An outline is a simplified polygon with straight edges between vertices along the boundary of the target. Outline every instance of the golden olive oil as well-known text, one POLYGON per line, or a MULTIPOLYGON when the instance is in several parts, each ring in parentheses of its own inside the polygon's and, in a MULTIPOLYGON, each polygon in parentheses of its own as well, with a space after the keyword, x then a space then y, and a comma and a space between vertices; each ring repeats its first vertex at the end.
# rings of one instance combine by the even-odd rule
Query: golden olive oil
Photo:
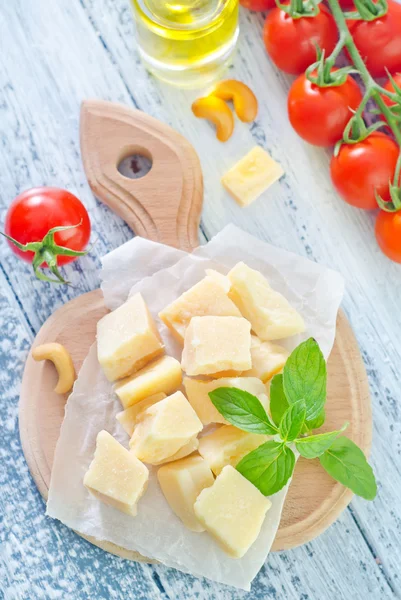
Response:
POLYGON ((136 25, 138 47, 146 66, 158 76, 172 83, 188 87, 200 85, 215 77, 228 62, 234 49, 238 35, 238 0, 187 0, 164 2, 160 0, 132 0, 136 25))

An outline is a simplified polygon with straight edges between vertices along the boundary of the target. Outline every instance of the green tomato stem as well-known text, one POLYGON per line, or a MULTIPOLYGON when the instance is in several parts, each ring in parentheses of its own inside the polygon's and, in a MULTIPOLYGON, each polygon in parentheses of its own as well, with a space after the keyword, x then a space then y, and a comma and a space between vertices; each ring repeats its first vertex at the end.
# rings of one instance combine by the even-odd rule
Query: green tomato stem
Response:
POLYGON ((76 251, 56 244, 54 238, 54 234, 61 231, 70 230, 81 226, 82 220, 76 225, 55 227, 49 230, 40 242, 31 242, 26 244, 22 244, 13 238, 2 232, 0 234, 12 243, 20 250, 24 252, 30 251, 34 253, 32 264, 35 276, 42 281, 55 283, 70 284, 62 276, 57 266, 57 256, 61 256, 76 257, 88 255, 89 250, 83 251, 76 251), (56 276, 57 280, 48 277, 39 270, 44 262, 46 263, 50 270, 56 276))
POLYGON ((293 4, 293 6, 294 10, 298 13, 302 13, 303 8, 303 4, 302 0, 292 0, 293 4))
MULTIPOLYGON (((340 32, 340 40, 347 49, 350 55, 354 65, 358 71, 365 86, 365 95, 362 102, 363 106, 362 110, 370 98, 372 97, 386 119, 389 126, 392 131, 401 151, 401 132, 396 119, 389 108, 383 100, 382 93, 388 96, 388 92, 375 82, 367 68, 354 42, 338 0, 328 0, 331 11, 340 32)), ((337 58, 338 54, 338 43, 333 52, 337 58)))
MULTIPOLYGON (((372 1, 373 0, 364 0, 363 4, 364 4, 372 14, 373 15, 378 15, 379 11, 377 7, 372 1)), ((358 0, 357 0, 356 5, 358 4, 358 0)))
POLYGON ((289 4, 283 4, 280 0, 276 0, 276 6, 286 13, 293 19, 295 20, 306 17, 315 17, 319 13, 319 9, 318 4, 322 0, 290 0, 289 4))
POLYGON ((362 117, 362 114, 368 102, 372 96, 372 89, 367 89, 361 102, 354 116, 357 117, 362 117))
POLYGON ((347 36, 344 32, 340 30, 340 34, 339 39, 336 45, 331 54, 328 58, 327 60, 331 62, 332 66, 334 66, 336 60, 343 49, 345 44, 347 40, 347 36))
POLYGON ((401 152, 400 154, 397 161, 394 177, 393 181, 393 185, 395 186, 399 186, 400 184, 401 164, 401 152))

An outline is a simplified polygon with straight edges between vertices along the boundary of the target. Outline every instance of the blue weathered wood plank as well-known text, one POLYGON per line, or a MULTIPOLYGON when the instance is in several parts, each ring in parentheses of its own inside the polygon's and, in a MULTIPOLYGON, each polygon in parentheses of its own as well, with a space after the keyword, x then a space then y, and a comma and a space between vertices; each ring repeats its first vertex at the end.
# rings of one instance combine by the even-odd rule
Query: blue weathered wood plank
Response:
POLYGON ((358 500, 319 540, 291 552, 272 556, 256 580, 252 598, 328 598, 394 598, 396 594, 400 557, 399 468, 388 447, 399 457, 400 417, 396 401, 399 384, 398 373, 400 325, 394 322, 400 289, 400 271, 373 249, 371 217, 340 204, 327 179, 327 159, 322 152, 302 145, 287 125, 283 102, 288 81, 268 64, 260 39, 262 18, 248 15, 244 19, 243 36, 235 72, 254 87, 261 101, 261 114, 250 133, 242 126, 222 153, 206 123, 194 122, 189 109, 191 93, 173 90, 154 81, 140 66, 133 39, 131 18, 127 0, 30 1, 16 0, 0 8, 0 104, 1 220, 10 199, 24 188, 40 184, 57 184, 79 194, 88 206, 99 240, 89 256, 67 270, 78 289, 55 288, 32 281, 28 267, 12 258, 5 245, 1 245, 1 284, 0 328, 10 330, 0 344, 1 394, 0 421, 6 433, 0 440, 0 451, 7 468, 0 494, 1 535, 8 536, 0 546, 0 577, 8 598, 121 598, 130 595, 135 598, 243 598, 243 594, 159 567, 129 564, 100 552, 58 524, 44 518, 42 502, 31 481, 21 454, 16 423, 17 388, 28 344, 44 319, 68 298, 98 285, 99 256, 131 237, 128 228, 108 210, 95 202, 85 181, 79 156, 78 115, 80 99, 93 96, 133 104, 172 124, 193 141, 200 154, 205 175, 205 206, 202 229, 210 236, 231 220, 254 234, 340 269, 350 285, 344 302, 359 339, 369 371, 374 398, 375 436, 372 459, 380 478, 380 495, 373 505, 358 500), (287 178, 247 211, 240 210, 220 189, 219 174, 255 142, 263 143, 286 168, 287 178))
POLYGON ((45 516, 45 506, 31 478, 23 455, 18 432, 18 396, 23 367, 32 339, 32 332, 16 302, 15 297, 2 272, 0 272, 0 323, 1 329, 0 352, 0 421, 1 425, 0 448, 0 591, 7 600, 19 599, 24 600, 77 598, 119 598, 128 597, 131 589, 135 589, 135 598, 146 600, 158 597, 159 589, 153 578, 153 571, 151 567, 125 561, 109 555, 106 561, 104 552, 78 537, 75 533, 45 516))

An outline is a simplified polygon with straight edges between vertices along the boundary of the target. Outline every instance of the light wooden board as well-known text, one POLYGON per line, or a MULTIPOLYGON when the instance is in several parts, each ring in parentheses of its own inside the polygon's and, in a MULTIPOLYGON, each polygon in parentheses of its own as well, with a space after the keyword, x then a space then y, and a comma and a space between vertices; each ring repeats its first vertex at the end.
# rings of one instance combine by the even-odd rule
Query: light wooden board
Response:
POLYGON ((198 230, 203 199, 203 181, 199 158, 190 143, 172 128, 141 111, 135 110, 121 104, 93 100, 82 102, 80 131, 81 153, 88 181, 94 193, 126 222, 137 234, 168 245, 190 251, 199 245, 198 230), (153 162, 149 173, 139 178, 127 178, 118 171, 118 166, 123 159, 136 154, 149 158, 153 162))
MULTIPOLYGON (((148 238, 188 250, 198 245, 198 225, 203 193, 201 168, 195 151, 185 139, 169 127, 140 111, 134 111, 120 104, 94 101, 84 101, 81 112, 81 151, 88 180, 97 197, 122 216, 133 230, 148 238), (119 161, 136 152, 151 158, 153 163, 150 173, 139 179, 131 179, 120 174, 118 170, 119 161)), ((278 550, 292 548, 307 542, 320 534, 332 523, 351 500, 352 493, 330 478, 317 462, 300 460, 287 500, 280 530, 273 546, 278 550)), ((351 329, 343 315, 339 322, 336 345, 329 367, 330 397, 328 402, 325 428, 331 430, 338 429, 346 422, 351 423, 350 435, 366 453, 371 447, 371 416, 370 399, 365 370, 351 329)), ((34 479, 38 480, 42 495, 49 486, 53 454, 62 420, 63 410, 62 402, 54 398, 54 381, 48 377, 49 365, 37 366, 30 355, 24 374, 20 400, 21 439, 28 464, 33 466, 34 479)), ((78 368, 95 338, 96 323, 103 314, 101 299, 96 291, 75 299, 57 312, 42 327, 34 343, 38 345, 51 341, 58 341, 68 348, 78 368), (82 345, 86 352, 82 356, 82 345)), ((128 553, 135 559, 142 558, 136 553, 128 553)))
POLYGON ((265 55, 262 38, 263 16, 241 11, 241 40, 231 75, 251 85, 261 105, 257 122, 250 128, 237 122, 235 134, 227 147, 215 144, 212 129, 191 117, 192 93, 170 89, 148 76, 138 60, 128 0, 13 0, 0 7, 0 141, 1 176, 0 222, 11 199, 22 190, 35 185, 60 185, 79 195, 88 208, 97 241, 89 256, 67 267, 65 273, 74 286, 66 289, 33 281, 29 265, 16 260, 0 242, 0 459, 0 587, 8 600, 35 600, 44 598, 166 600, 267 600, 378 600, 400 598, 401 530, 401 416, 400 405, 401 321, 397 318, 401 293, 401 269, 381 255, 373 241, 374 215, 352 209, 340 201, 330 183, 327 153, 304 144, 290 128, 285 109, 287 90, 291 79, 278 72, 265 55), (343 306, 358 340, 368 374, 373 403, 374 432, 371 461, 379 481, 379 495, 373 503, 356 498, 326 533, 307 545, 288 552, 271 554, 248 594, 164 568, 123 561, 92 546, 54 520, 44 517, 43 503, 26 466, 19 441, 17 405, 22 371, 31 343, 45 320, 69 299, 99 286, 100 257, 133 236, 126 224, 105 207, 96 202, 87 183, 80 158, 78 125, 81 100, 89 97, 127 103, 165 121, 186 136, 195 146, 203 167, 206 199, 201 222, 201 240, 209 239, 230 221, 260 238, 341 271, 347 282, 343 306), (241 211, 219 188, 220 175, 256 142, 264 146, 284 167, 287 175, 251 208, 241 211))
MULTIPOLYGON (((50 362, 36 363, 30 353, 25 368, 20 399, 20 433, 25 456, 32 474, 42 496, 46 499, 49 486, 54 452, 64 415, 64 407, 67 397, 55 394, 56 371, 50 362)), ((286 501, 279 531, 274 544, 273 550, 284 550, 303 544, 318 536, 336 519, 352 498, 352 493, 328 476, 317 461, 309 461, 299 458, 295 473, 286 501)), ((328 382, 327 419, 322 431, 339 429, 346 421, 350 423, 348 434, 365 452, 369 452, 371 441, 371 415, 370 398, 366 374, 353 333, 344 315, 338 317, 336 341, 328 363, 328 382)), ((97 321, 106 313, 100 290, 85 294, 68 303, 57 311, 47 320, 35 339, 34 346, 49 342, 59 342, 70 350, 77 373, 91 345, 95 341, 97 321)), ((111 544, 90 539, 95 544, 120 556, 134 560, 145 560, 137 553, 127 551, 111 544)))

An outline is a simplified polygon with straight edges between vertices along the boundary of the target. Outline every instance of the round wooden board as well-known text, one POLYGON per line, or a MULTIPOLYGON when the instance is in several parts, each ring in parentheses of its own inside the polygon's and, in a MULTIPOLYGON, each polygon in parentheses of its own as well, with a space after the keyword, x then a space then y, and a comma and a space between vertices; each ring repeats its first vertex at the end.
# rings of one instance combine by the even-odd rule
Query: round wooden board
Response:
MULTIPOLYGON (((57 377, 53 365, 47 362, 36 363, 29 354, 23 377, 19 410, 21 440, 25 456, 32 475, 43 498, 47 498, 55 448, 64 416, 64 408, 67 398, 53 392, 57 377)), ((350 424, 347 433, 367 454, 370 450, 372 429, 370 396, 366 373, 354 335, 344 313, 340 312, 337 321, 337 330, 335 344, 328 362, 328 395, 326 408, 327 418, 322 431, 338 429, 347 420, 350 424)), ((300 458, 287 497, 279 530, 272 550, 285 550, 306 543, 319 535, 333 523, 352 498, 352 492, 330 478, 320 466, 318 460, 308 461, 300 458)), ((97 321, 107 312, 100 289, 74 299, 55 312, 44 324, 35 339, 34 346, 48 342, 58 342, 66 346, 71 353, 77 373, 95 337, 97 321)), ((131 560, 152 562, 137 553, 126 550, 108 542, 85 538, 106 551, 131 560)))

